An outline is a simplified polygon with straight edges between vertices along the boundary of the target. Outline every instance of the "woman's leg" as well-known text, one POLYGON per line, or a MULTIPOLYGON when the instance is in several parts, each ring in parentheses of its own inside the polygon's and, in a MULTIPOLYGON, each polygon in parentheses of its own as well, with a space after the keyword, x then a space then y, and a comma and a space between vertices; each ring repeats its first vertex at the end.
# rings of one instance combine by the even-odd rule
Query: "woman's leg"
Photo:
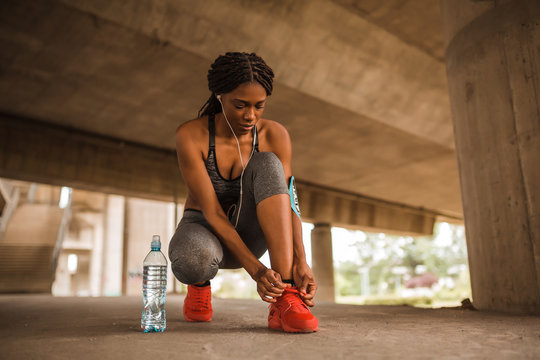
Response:
POLYGON ((184 301, 183 311, 184 317, 187 321, 211 321, 213 312, 211 302, 211 287, 205 283, 215 276, 223 257, 223 249, 218 239, 212 232, 202 213, 197 211, 186 210, 169 246, 169 255, 172 270, 177 279, 183 283, 188 284, 188 291, 184 301))
MULTIPOLYGON (((292 221, 290 203, 290 199, 285 181, 283 167, 276 155, 272 153, 256 153, 248 164, 244 176, 242 206, 240 211, 237 231, 250 249, 258 249, 262 242, 263 249, 266 245, 269 251, 272 269, 280 274, 283 280, 293 280, 292 276, 293 254, 292 221)), ((303 302, 296 287, 287 287, 279 297, 275 298, 276 302, 269 305, 268 328, 290 332, 312 332, 318 330, 318 319, 312 315, 308 308, 303 302)), ((257 252, 253 252, 257 256, 261 256, 257 252)))
POLYGON ((272 269, 279 273, 283 279, 292 279, 292 268, 293 250, 290 199, 285 181, 282 163, 276 155, 270 152, 254 153, 246 168, 243 179, 243 193, 237 230, 248 247, 258 257, 262 256, 268 248, 272 269))
POLYGON ((217 237, 213 233, 206 222, 202 213, 197 211, 187 210, 179 224, 176 231, 171 240, 169 246, 169 258, 171 262, 171 268, 176 278, 181 282, 185 284, 196 284, 203 283, 213 278, 218 272, 219 266, 223 259, 223 248, 217 237))
POLYGON ((266 240, 270 257, 272 269, 280 274, 283 279, 292 280, 293 250, 292 225, 290 206, 290 199, 288 194, 278 194, 269 197, 259 202, 257 206, 257 216, 266 240))

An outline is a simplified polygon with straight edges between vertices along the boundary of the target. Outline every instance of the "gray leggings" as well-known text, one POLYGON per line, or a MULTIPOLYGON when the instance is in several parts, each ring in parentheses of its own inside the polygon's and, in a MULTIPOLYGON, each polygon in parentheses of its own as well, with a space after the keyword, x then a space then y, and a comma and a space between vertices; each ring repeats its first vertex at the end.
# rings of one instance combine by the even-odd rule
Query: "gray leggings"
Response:
MULTIPOLYGON (((169 256, 173 273, 180 282, 187 284, 192 284, 206 281, 214 278, 220 268, 225 269, 233 269, 242 267, 235 257, 220 241, 202 213, 198 210, 186 209, 182 218, 169 244, 169 256)), ((285 181, 282 163, 274 153, 268 152, 255 152, 246 167, 243 179, 243 192, 242 205, 238 221, 237 231, 241 238, 253 254, 259 259, 267 249, 267 244, 256 214, 256 207, 259 202, 271 196, 278 194, 288 194, 288 189, 285 181)), ((233 214, 230 220, 234 225, 237 214, 233 214)))

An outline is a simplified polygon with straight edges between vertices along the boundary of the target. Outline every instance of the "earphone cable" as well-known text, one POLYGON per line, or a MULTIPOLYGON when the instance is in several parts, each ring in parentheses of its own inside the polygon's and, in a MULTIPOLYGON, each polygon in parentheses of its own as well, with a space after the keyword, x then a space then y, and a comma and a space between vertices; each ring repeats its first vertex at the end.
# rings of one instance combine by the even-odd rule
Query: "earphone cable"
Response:
MULTIPOLYGON (((235 223, 235 228, 237 227, 242 206, 243 196, 243 177, 245 170, 245 168, 238 139, 233 129, 228 120, 224 110, 223 104, 221 101, 221 96, 217 96, 218 99, 221 105, 223 115, 236 141, 241 162, 242 168, 240 179, 240 196, 238 210, 235 223)), ((253 140, 252 150, 248 162, 248 164, 254 152, 255 146, 254 147, 255 139, 255 135, 253 135, 254 139, 253 140)))

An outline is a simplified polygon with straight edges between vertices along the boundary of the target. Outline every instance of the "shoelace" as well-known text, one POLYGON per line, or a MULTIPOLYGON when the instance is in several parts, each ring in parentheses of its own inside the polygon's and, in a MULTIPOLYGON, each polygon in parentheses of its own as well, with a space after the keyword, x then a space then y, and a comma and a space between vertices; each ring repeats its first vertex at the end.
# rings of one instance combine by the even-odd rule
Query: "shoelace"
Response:
POLYGON ((285 312, 290 309, 295 310, 299 312, 304 312, 309 311, 307 307, 299 296, 298 290, 294 289, 286 289, 279 300, 275 304, 279 307, 285 312))
POLYGON ((211 297, 211 293, 202 289, 191 289, 195 291, 191 292, 190 290, 190 296, 193 300, 194 306, 195 304, 195 309, 193 310, 200 310, 198 311, 206 310, 210 310, 211 297))

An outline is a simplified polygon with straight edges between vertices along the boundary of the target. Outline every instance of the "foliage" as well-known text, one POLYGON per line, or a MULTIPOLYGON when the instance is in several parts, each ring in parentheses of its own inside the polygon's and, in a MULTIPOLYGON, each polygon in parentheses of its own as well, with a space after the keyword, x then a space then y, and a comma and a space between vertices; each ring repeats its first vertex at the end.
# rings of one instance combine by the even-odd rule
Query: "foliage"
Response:
POLYGON ((401 303, 429 305, 433 302, 457 303, 465 297, 470 297, 470 286, 468 274, 466 245, 463 226, 454 225, 446 223, 436 223, 433 236, 413 237, 351 231, 350 250, 358 255, 354 260, 349 259, 342 261, 336 258, 334 262, 335 270, 336 292, 341 301, 348 302, 347 297, 352 298, 352 302, 385 304, 390 303, 400 304, 401 303), (423 273, 433 273, 440 281, 430 289, 405 289, 403 284, 410 277, 421 275, 423 273), (369 286, 362 282, 369 279, 369 286))
POLYGON ((423 306, 428 306, 433 304, 433 299, 429 297, 424 296, 420 297, 401 298, 393 296, 375 296, 366 299, 363 303, 365 305, 400 305, 423 306))

